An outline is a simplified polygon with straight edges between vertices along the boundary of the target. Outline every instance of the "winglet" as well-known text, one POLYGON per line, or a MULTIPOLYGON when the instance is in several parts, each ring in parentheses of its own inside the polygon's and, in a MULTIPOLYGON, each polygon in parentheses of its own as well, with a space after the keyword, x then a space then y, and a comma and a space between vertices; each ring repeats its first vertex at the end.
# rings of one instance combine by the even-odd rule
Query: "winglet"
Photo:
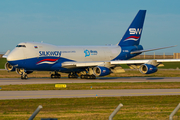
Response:
POLYGON ((10 52, 10 50, 6 50, 8 51, 1 57, 6 58, 7 58, 7 57, 10 52))

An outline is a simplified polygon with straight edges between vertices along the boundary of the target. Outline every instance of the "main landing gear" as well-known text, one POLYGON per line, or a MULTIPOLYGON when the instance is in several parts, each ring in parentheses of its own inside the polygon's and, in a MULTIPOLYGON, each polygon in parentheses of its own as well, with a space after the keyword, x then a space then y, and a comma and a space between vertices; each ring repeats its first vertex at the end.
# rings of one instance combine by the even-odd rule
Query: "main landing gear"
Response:
POLYGON ((59 73, 55 71, 55 74, 51 74, 51 78, 61 78, 61 76, 62 75, 58 74, 59 73))
POLYGON ((68 78, 78 78, 78 75, 77 74, 73 72, 74 73, 70 73, 68 76, 68 78))
POLYGON ((81 75, 81 77, 80 75, 81 79, 96 79, 96 76, 94 75, 81 75))
POLYGON ((28 78, 27 74, 22 74, 21 77, 21 79, 27 79, 28 78))

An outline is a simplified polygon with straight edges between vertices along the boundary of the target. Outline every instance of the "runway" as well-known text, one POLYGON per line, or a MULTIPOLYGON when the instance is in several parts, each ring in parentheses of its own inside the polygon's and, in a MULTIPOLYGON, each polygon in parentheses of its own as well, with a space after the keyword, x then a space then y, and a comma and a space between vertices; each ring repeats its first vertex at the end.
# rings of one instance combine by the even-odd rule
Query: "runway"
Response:
POLYGON ((1 100, 10 99, 33 99, 50 98, 76 98, 93 97, 111 97, 128 96, 146 96, 163 95, 180 95, 180 89, 133 89, 129 90, 53 90, 35 91, 1 91, 0 94, 0 98, 1 100))
MULTIPOLYGON (((98 97, 108 97, 127 96, 143 96, 162 95, 180 95, 180 89, 123 89, 119 90, 51 90, 31 91, 0 91, 0 98, 1 100, 6 99, 32 99, 51 98, 72 98, 77 97, 75 98, 88 97, 98 97)), ((26 80, 22 80, 19 78, 0 78, 0 85, 27 84, 46 84, 65 83, 85 83, 100 82, 98 83, 105 82, 180 82, 180 78, 178 77, 121 77, 112 77, 110 78, 104 77, 100 78, 94 79, 73 79, 63 78, 59 79, 39 78, 31 78, 26 80)))
POLYGON ((12 84, 10 85, 21 84, 47 84, 64 83, 87 83, 100 82, 98 83, 105 82, 180 82, 180 77, 108 77, 110 78, 106 77, 100 77, 102 78, 92 79, 72 79, 64 78, 58 79, 42 78, 30 78, 26 80, 23 80, 19 78, 0 78, 0 85, 8 85, 12 84))

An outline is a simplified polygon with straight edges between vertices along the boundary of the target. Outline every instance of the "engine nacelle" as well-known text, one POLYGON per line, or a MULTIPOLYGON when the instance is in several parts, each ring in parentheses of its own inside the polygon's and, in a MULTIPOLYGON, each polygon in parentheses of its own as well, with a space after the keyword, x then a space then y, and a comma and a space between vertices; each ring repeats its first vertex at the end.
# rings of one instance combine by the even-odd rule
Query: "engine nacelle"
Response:
POLYGON ((144 64, 140 66, 139 71, 144 74, 149 74, 157 72, 158 68, 157 67, 150 64, 144 64))
POLYGON ((110 69, 105 67, 99 66, 93 68, 93 72, 95 76, 105 76, 110 74, 111 73, 110 69))
POLYGON ((5 69, 8 71, 15 71, 15 69, 12 65, 7 62, 5 64, 5 69))
POLYGON ((23 69, 19 68, 16 68, 16 73, 20 75, 22 75, 24 71, 26 74, 29 74, 33 72, 34 71, 27 71, 23 69))

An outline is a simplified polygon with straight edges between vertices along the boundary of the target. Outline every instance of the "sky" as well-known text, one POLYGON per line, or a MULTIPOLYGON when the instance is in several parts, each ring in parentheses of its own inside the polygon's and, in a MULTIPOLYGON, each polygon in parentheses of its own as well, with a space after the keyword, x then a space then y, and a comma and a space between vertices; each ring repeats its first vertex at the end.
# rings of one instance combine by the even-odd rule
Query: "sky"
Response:
POLYGON ((147 10, 145 21, 140 43, 146 49, 170 46, 173 45, 177 45, 177 47, 160 50, 156 51, 157 53, 162 54, 169 54, 176 53, 180 52, 180 41, 179 37, 180 33, 180 0, 7 0, 0 0, 0 53, 5 52, 10 49, 11 51, 18 43, 27 41, 42 42, 57 45, 67 46, 68 45, 96 45, 117 44, 120 40, 129 26, 132 21, 139 10, 147 10))

